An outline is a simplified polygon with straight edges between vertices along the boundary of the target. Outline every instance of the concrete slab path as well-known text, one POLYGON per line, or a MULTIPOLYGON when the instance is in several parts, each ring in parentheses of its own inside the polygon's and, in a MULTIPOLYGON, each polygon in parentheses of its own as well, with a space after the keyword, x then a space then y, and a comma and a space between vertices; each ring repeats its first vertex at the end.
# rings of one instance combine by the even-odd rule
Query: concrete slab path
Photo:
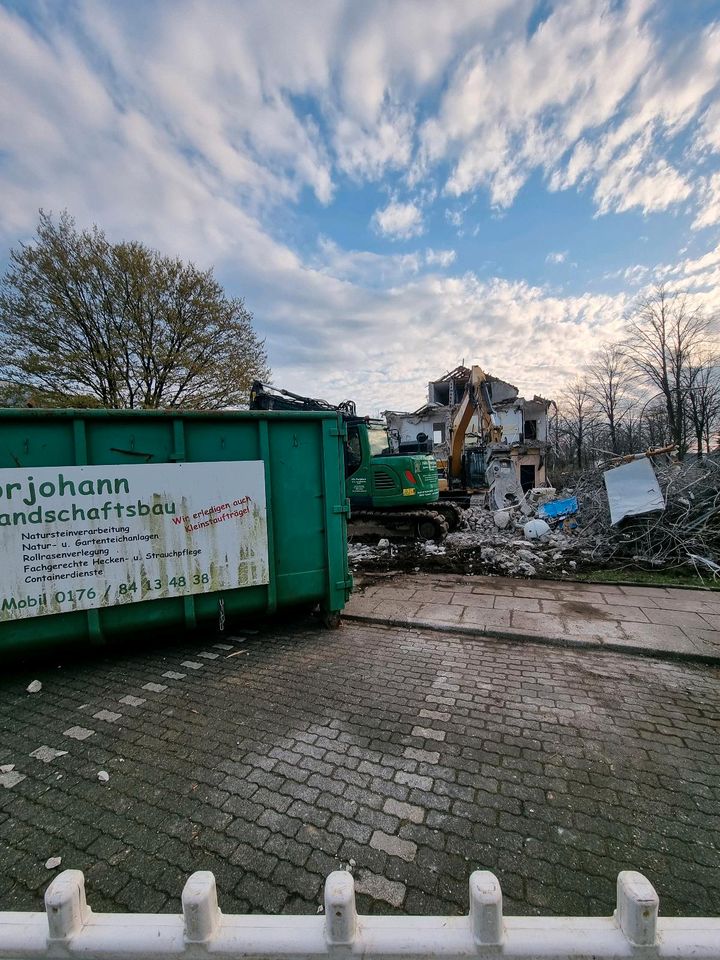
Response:
POLYGON ((663 587, 627 586, 463 575, 418 573, 360 577, 344 616, 352 619, 452 631, 456 633, 551 643, 555 645, 597 647, 630 653, 720 662, 720 592, 663 587))

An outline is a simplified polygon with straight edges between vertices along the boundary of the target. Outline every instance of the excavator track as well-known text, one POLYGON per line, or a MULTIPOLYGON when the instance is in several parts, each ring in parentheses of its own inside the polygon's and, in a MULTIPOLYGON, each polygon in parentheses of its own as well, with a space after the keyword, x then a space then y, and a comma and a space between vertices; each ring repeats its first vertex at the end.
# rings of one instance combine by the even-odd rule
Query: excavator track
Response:
POLYGON ((453 501, 440 501, 440 502, 429 504, 430 509, 442 515, 445 519, 448 526, 449 532, 453 532, 459 528, 463 522, 463 512, 461 507, 453 501))
POLYGON ((448 523, 444 516, 432 508, 428 510, 353 510, 348 525, 348 531, 351 536, 360 536, 401 537, 409 539, 443 541, 449 532, 448 523))

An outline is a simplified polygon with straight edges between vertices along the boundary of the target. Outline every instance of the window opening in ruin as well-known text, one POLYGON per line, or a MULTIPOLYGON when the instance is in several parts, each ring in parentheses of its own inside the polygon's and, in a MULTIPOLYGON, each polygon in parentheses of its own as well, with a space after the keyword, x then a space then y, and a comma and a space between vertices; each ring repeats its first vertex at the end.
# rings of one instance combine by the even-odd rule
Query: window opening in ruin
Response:
POLYGON ((535 465, 520 465, 520 481, 523 492, 526 492, 534 488, 536 484, 536 469, 535 465))
POLYGON ((446 382, 447 383, 435 383, 432 385, 433 401, 443 405, 450 405, 450 384, 446 382))

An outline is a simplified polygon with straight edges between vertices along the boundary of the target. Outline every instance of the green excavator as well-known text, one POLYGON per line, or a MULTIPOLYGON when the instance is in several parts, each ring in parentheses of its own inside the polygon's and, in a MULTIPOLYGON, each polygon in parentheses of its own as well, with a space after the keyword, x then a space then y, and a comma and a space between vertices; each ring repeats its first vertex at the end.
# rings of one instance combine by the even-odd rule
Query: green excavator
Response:
POLYGON ((455 503, 438 503, 438 472, 434 457, 429 454, 397 454, 391 450, 386 429, 382 421, 358 416, 354 401, 345 401, 335 406, 326 401, 302 396, 255 381, 250 394, 250 409, 259 410, 337 411, 341 413, 347 434, 344 441, 346 486, 351 508, 349 535, 365 536, 398 537, 440 541, 460 524, 462 513, 455 503))

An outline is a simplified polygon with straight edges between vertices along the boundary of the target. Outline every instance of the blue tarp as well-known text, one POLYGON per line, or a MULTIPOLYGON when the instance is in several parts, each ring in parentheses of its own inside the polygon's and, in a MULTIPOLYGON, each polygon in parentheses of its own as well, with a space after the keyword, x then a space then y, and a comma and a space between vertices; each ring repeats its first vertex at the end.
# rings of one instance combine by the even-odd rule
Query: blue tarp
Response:
POLYGON ((541 518, 557 520, 578 512, 578 502, 576 497, 552 501, 539 507, 538 514, 541 518))

